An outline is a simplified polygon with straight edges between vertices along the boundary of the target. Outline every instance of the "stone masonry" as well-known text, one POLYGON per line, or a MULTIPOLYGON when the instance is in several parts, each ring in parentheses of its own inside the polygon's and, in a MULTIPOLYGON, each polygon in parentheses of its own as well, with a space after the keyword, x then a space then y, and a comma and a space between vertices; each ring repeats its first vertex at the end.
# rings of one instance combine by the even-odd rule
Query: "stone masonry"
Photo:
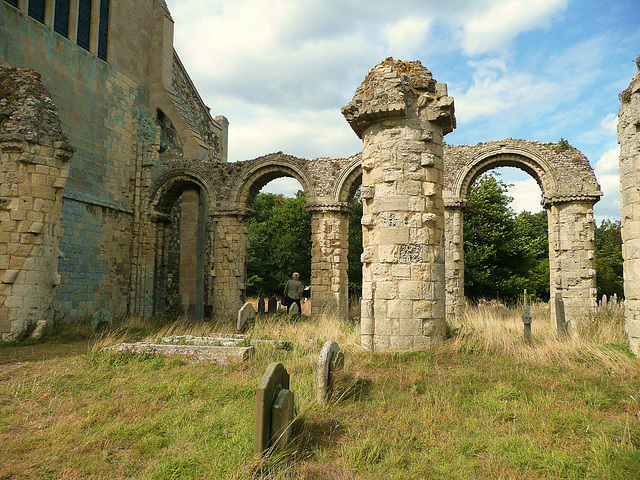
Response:
POLYGON ((61 280, 58 269, 62 195, 69 171, 69 161, 73 154, 73 150, 61 128, 58 113, 36 72, 0 67, 0 334, 2 340, 16 339, 28 326, 41 322, 49 324, 53 321, 55 305, 55 290, 61 280))
POLYGON ((453 99, 447 96, 446 85, 436 83, 429 71, 418 62, 401 62, 390 58, 374 66, 357 90, 352 101, 342 109, 343 114, 358 136, 363 139, 362 165, 363 231, 363 293, 361 313, 362 346, 372 351, 403 350, 425 347, 442 341, 445 333, 445 273, 443 240, 444 206, 442 198, 443 172, 442 138, 455 127, 453 99))
POLYGON ((618 141, 620 145, 620 157, 619 161, 621 204, 621 219, 623 244, 625 309, 625 324, 631 349, 636 355, 640 355, 640 184, 638 180, 640 175, 640 61, 637 61, 639 71, 634 75, 629 86, 620 96, 621 102, 618 118, 618 141))

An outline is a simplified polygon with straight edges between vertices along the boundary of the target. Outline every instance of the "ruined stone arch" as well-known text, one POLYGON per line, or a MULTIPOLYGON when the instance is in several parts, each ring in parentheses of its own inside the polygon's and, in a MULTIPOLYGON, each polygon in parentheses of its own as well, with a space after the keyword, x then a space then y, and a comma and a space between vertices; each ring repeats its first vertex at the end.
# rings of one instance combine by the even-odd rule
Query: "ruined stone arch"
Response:
POLYGON ((249 162, 238 180, 237 186, 232 193, 232 209, 234 205, 240 211, 247 213, 252 209, 255 197, 266 184, 275 179, 283 177, 288 177, 296 179, 305 191, 308 203, 314 203, 316 196, 314 182, 305 167, 303 160, 282 154, 271 154, 249 162))
POLYGON ((361 154, 359 154, 354 156, 352 161, 341 173, 337 180, 333 191, 332 196, 337 202, 345 203, 350 201, 353 197, 357 190, 361 186, 362 180, 361 154))
MULTIPOLYGON (((547 144, 522 140, 507 139, 473 146, 464 145, 445 148, 443 200, 445 204, 445 235, 447 315, 460 316, 464 303, 463 213, 469 187, 481 174, 494 168, 508 166, 518 168, 533 176, 542 191, 542 204, 547 212, 549 236, 550 290, 552 300, 557 294, 563 296, 568 323, 574 327, 596 303, 593 206, 602 194, 588 159, 580 152, 567 144, 547 144)), ((554 301, 550 310, 555 311, 554 301)))
POLYGON ((168 214, 173 204, 180 196, 184 188, 190 185, 199 187, 204 193, 207 199, 207 205, 215 205, 217 201, 214 188, 211 182, 199 171, 195 169, 185 168, 177 168, 168 171, 157 178, 149 190, 148 212, 151 214, 168 214))

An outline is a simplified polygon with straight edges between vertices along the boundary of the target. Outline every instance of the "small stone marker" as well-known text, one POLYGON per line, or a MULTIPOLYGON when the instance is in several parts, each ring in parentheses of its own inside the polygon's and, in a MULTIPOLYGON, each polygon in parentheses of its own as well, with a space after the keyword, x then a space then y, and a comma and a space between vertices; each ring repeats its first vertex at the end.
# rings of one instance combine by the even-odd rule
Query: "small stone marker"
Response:
POLYGON ((321 351, 318 362, 317 379, 317 401, 321 404, 325 404, 328 393, 330 389, 331 373, 336 370, 342 369, 344 365, 344 355, 335 341, 327 341, 324 345, 321 351))
POLYGON ((293 393, 289 391, 290 377, 282 363, 273 362, 267 368, 258 386, 256 397, 256 415, 254 435, 254 451, 255 455, 261 455, 276 442, 280 446, 284 446, 291 438, 291 425, 294 413, 293 402, 293 393))
POLYGON ((556 311, 556 315, 558 334, 559 337, 562 338, 566 337, 568 333, 567 328, 567 323, 565 322, 565 318, 564 301, 560 293, 556 291, 555 303, 556 311))
POLYGON ((292 304, 289 310, 289 314, 293 316, 296 315, 300 315, 300 311, 297 303, 292 303, 292 304))
POLYGON ((270 297, 268 301, 268 313, 269 315, 273 315, 277 310, 277 301, 276 297, 270 297))
POLYGON ((522 318, 524 326, 524 336, 525 342, 530 343, 531 341, 531 329, 532 319, 531 308, 528 304, 527 291, 525 288, 524 293, 524 298, 523 311, 522 318))
POLYGON ((266 310, 265 307, 265 301, 263 297, 260 297, 258 303, 258 307, 257 314, 260 315, 264 315, 266 310))
POLYGON ((255 318, 256 312, 252 304, 247 302, 239 309, 238 313, 237 326, 236 326, 238 331, 242 331, 245 327, 248 320, 255 318))

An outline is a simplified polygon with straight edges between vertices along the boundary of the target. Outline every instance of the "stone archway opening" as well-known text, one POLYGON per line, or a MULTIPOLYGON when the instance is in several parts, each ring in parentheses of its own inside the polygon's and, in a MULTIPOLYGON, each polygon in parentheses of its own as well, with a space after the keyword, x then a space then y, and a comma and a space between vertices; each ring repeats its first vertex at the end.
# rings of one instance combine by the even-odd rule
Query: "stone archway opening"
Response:
POLYGON ((177 175, 168 179, 156 192, 152 208, 151 220, 155 226, 153 252, 155 256, 153 278, 153 313, 160 314, 183 315, 200 320, 212 313, 212 300, 210 294, 211 275, 206 275, 212 268, 212 225, 207 213, 209 208, 209 201, 207 191, 202 183, 186 175, 177 175))
POLYGON ((493 301, 499 304, 511 304, 521 300, 524 290, 530 298, 545 302, 549 301, 549 252, 547 211, 541 206, 542 193, 537 180, 524 170, 510 166, 502 166, 486 170, 472 181, 467 192, 463 219, 464 289, 467 300, 473 302, 493 301))

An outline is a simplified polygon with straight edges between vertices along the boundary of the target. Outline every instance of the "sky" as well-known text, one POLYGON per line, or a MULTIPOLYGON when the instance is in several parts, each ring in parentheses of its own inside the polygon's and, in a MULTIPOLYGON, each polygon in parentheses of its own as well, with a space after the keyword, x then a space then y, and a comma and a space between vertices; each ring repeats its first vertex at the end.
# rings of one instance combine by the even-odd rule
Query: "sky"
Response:
MULTIPOLYGON (((421 61, 439 83, 446 83, 455 103, 457 129, 444 138, 449 145, 472 144, 511 137, 552 143, 564 138, 588 157, 605 195, 595 207, 596 221, 620 217, 616 128, 619 93, 628 86, 636 69, 635 60, 640 54, 640 1, 634 0, 200 0, 166 0, 175 22, 174 46, 211 113, 229 119, 229 161, 247 160, 278 151, 304 158, 347 157, 361 150, 361 142, 340 113, 370 69, 385 57, 421 61)), ((503 182, 513 184, 514 210, 540 211, 541 192, 533 179, 518 169, 499 169, 503 182)), ((264 189, 291 195, 301 187, 292 179, 277 179, 264 189)))

